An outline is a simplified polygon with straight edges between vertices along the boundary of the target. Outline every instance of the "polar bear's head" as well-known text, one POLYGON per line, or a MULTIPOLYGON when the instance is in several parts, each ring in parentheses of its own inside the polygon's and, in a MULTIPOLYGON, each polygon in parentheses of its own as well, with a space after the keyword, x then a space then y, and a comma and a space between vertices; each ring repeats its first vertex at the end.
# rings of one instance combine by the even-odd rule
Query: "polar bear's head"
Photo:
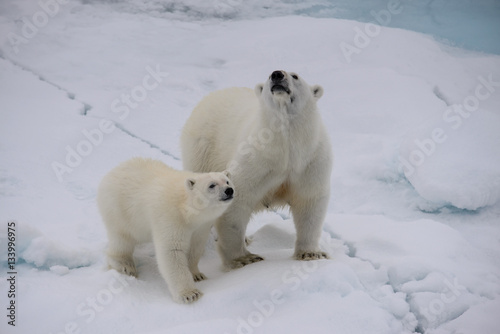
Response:
POLYGON ((272 72, 268 79, 265 83, 257 85, 255 89, 256 94, 264 104, 272 108, 279 108, 285 106, 289 113, 299 112, 305 109, 311 102, 315 103, 323 94, 323 89, 320 85, 309 86, 298 74, 281 70, 277 70, 272 72))
POLYGON ((203 173, 197 174, 193 177, 186 179, 185 184, 187 192, 187 200, 188 210, 192 214, 200 215, 204 217, 204 220, 208 220, 215 219, 225 211, 232 201, 235 195, 234 187, 230 179, 230 174, 227 170, 223 172, 203 173))

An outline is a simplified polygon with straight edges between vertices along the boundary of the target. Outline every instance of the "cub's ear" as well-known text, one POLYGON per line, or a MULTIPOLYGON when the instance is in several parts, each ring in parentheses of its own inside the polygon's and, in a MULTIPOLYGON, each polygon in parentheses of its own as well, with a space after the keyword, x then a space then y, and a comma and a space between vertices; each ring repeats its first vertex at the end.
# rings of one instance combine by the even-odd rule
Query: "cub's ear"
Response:
POLYGON ((323 93, 324 92, 322 87, 319 85, 315 85, 311 87, 311 90, 312 94, 316 101, 320 99, 322 97, 323 93))
POLYGON ((255 93, 257 97, 260 97, 262 93, 264 86, 264 84, 257 84, 254 90, 255 90, 255 93))
POLYGON ((231 178, 231 175, 229 171, 227 170, 226 170, 222 172, 226 177, 231 178))
POLYGON ((194 186, 196 182, 194 179, 186 179, 186 180, 185 184, 187 189, 189 190, 193 190, 194 186))

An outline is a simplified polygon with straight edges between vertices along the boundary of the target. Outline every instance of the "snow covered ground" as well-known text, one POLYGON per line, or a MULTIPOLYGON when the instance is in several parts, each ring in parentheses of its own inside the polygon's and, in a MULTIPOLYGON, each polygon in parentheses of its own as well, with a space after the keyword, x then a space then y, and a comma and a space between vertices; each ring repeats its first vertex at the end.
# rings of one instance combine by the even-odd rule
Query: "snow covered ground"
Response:
MULTIPOLYGON (((363 333, 496 334, 500 329, 500 56, 452 48, 420 33, 355 21, 293 15, 321 10, 324 1, 196 1, 136 0, 99 2, 95 0, 4 1, 0 4, 0 275, 0 333, 363 333), (291 259, 295 235, 288 211, 256 215, 247 230, 253 241, 249 248, 267 260, 230 272, 222 272, 213 239, 209 242, 200 266, 209 279, 197 284, 205 294, 199 302, 187 306, 174 303, 156 267, 152 245, 145 245, 135 253, 140 275, 136 280, 105 269, 106 234, 95 205, 96 188, 103 175, 120 162, 135 156, 152 157, 180 169, 179 133, 193 106, 210 91, 231 86, 253 87, 278 68, 297 72, 311 84, 322 84, 326 93, 318 103, 330 134, 335 156, 331 201, 320 246, 331 254, 331 260, 300 262, 291 259), (9 225, 14 222, 16 262, 12 270, 8 264, 9 225), (11 303, 15 306, 15 327, 8 325, 11 303)), ((373 10, 396 17, 406 2, 373 2, 373 10)))

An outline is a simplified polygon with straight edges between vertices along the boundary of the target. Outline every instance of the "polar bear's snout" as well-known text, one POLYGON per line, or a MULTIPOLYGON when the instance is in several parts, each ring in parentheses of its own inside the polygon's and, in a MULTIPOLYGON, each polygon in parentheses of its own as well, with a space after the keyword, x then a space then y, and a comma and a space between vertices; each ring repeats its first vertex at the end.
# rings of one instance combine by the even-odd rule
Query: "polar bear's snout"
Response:
POLYGON ((284 75, 283 71, 274 71, 271 75, 271 80, 276 81, 278 81, 283 80, 284 76, 284 75))
POLYGON ((222 197, 221 196, 221 201, 228 201, 233 199, 234 189, 231 187, 227 187, 229 188, 226 188, 222 197))
POLYGON ((292 93, 291 92, 289 86, 288 80, 284 77, 286 72, 279 70, 278 70, 271 73, 270 78, 270 88, 272 93, 279 92, 279 93, 284 92, 288 94, 292 93))

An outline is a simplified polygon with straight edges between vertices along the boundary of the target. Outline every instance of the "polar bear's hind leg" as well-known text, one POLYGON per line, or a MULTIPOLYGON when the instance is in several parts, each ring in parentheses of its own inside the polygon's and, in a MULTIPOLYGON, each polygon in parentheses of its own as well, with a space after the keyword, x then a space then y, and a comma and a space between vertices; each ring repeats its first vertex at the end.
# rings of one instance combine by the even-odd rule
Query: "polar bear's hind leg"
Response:
POLYGON ((120 238, 110 238, 109 243, 107 254, 108 256, 108 263, 109 267, 116 270, 121 273, 132 276, 137 277, 137 272, 134 261, 133 257, 133 253, 135 246, 135 242, 129 238, 124 237, 120 238))

